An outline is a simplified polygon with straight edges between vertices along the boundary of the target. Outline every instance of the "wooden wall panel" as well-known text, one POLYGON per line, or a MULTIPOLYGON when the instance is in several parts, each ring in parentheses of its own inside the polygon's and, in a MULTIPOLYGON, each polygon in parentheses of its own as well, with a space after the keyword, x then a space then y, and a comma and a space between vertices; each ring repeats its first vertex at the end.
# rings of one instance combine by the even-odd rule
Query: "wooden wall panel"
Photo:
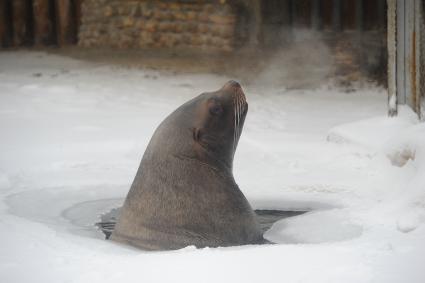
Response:
POLYGON ((309 28, 311 25, 311 19, 312 1, 310 0, 294 0, 292 1, 293 9, 294 27, 305 28, 309 28))
POLYGON ((368 30, 375 29, 379 27, 379 23, 378 18, 379 20, 378 13, 378 1, 374 0, 376 1, 364 1, 364 26, 366 30, 368 30))
POLYGON ((352 11, 355 11, 356 3, 357 0, 346 0, 342 1, 342 25, 344 30, 354 30, 356 27, 356 20, 355 13, 352 11))
POLYGON ((75 16, 75 12, 74 8, 75 8, 74 1, 70 0, 56 0, 56 11, 57 19, 56 17, 57 29, 57 39, 60 46, 75 44, 77 39, 77 33, 75 16))
POLYGON ((25 0, 13 0, 12 3, 13 3, 12 7, 13 13, 13 44, 16 46, 21 46, 25 44, 26 43, 28 30, 27 29, 27 9, 30 7, 27 7, 27 1, 25 0))
POLYGON ((34 18, 34 40, 36 45, 45 45, 52 44, 54 40, 53 31, 53 24, 52 17, 50 9, 51 9, 50 2, 49 0, 34 0, 33 8, 34 18))
POLYGON ((0 0, 0 46, 6 46, 7 42, 7 32, 6 13, 6 0, 0 0))
POLYGON ((332 22, 333 10, 333 0, 322 0, 321 5, 322 5, 321 10, 322 11, 323 27, 325 29, 332 29, 332 25, 333 21, 332 22))

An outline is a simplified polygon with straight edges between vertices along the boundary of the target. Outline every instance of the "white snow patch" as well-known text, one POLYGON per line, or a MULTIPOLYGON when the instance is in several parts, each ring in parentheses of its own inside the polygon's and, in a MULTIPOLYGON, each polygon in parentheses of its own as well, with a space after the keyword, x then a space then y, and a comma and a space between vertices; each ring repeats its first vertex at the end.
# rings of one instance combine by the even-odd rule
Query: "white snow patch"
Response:
POLYGON ((380 150, 385 143, 398 136, 400 132, 418 122, 416 114, 408 108, 400 106, 399 112, 399 116, 394 118, 389 118, 384 116, 380 117, 376 117, 338 126, 331 129, 328 134, 327 139, 329 141, 337 143, 350 143, 367 147, 374 150, 380 150))
POLYGON ((256 85, 244 86, 250 108, 235 159, 234 170, 235 179, 254 208, 300 210, 312 210, 308 213, 278 222, 265 236, 279 244, 211 249, 196 249, 192 247, 170 252, 145 252, 104 240, 92 224, 99 219, 100 214, 120 205, 128 190, 150 137, 157 126, 172 110, 199 93, 220 88, 229 78, 207 74, 177 75, 155 71, 101 66, 37 52, 2 52, 0 56, 0 229, 0 282, 7 282, 204 282, 377 282, 425 282, 425 224, 425 129, 407 109, 401 109, 399 118, 386 118, 387 98, 384 89, 369 88, 348 94, 326 87, 314 91, 278 90, 256 85))
POLYGON ((362 233, 362 227, 351 222, 349 215, 345 210, 337 209, 339 210, 331 210, 309 213, 280 221, 274 224, 272 228, 265 233, 265 238, 275 243, 288 244, 309 244, 328 243, 352 239, 355 238, 360 237, 362 233))

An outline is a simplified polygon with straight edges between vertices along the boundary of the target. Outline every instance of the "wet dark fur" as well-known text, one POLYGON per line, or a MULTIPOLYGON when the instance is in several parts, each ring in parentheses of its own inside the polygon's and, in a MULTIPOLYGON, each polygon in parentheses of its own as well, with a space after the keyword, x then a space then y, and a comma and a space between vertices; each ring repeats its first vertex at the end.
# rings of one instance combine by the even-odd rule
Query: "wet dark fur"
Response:
POLYGON ((242 90, 237 82, 231 81, 218 91, 202 94, 181 106, 166 118, 156 130, 145 152, 140 166, 126 199, 111 239, 149 250, 159 250, 176 249, 191 245, 199 247, 211 247, 263 243, 262 231, 248 202, 236 184, 232 173, 233 159, 248 107, 242 90))

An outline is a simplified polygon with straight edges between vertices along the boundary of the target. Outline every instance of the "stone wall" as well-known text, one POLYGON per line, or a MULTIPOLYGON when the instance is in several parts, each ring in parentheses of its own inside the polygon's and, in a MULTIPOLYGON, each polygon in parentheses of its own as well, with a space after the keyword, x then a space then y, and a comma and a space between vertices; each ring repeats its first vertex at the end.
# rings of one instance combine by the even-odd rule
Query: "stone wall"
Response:
POLYGON ((223 1, 163 0, 84 0, 82 8, 82 15, 79 36, 79 45, 85 47, 108 47, 124 49, 129 48, 179 48, 218 51, 231 51, 234 47, 234 38, 236 18, 231 7, 223 1))

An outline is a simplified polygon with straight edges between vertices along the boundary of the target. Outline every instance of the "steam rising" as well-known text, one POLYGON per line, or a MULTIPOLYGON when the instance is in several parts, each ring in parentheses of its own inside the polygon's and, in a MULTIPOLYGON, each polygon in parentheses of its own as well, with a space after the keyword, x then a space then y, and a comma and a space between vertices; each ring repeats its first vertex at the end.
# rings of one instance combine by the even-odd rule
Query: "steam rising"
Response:
POLYGON ((293 40, 287 46, 279 48, 267 54, 266 59, 257 78, 257 83, 260 84, 276 86, 291 89, 298 89, 313 88, 318 86, 326 81, 331 76, 335 69, 334 63, 334 59, 328 46, 323 41, 317 33, 307 30, 298 30, 293 32, 293 40))

